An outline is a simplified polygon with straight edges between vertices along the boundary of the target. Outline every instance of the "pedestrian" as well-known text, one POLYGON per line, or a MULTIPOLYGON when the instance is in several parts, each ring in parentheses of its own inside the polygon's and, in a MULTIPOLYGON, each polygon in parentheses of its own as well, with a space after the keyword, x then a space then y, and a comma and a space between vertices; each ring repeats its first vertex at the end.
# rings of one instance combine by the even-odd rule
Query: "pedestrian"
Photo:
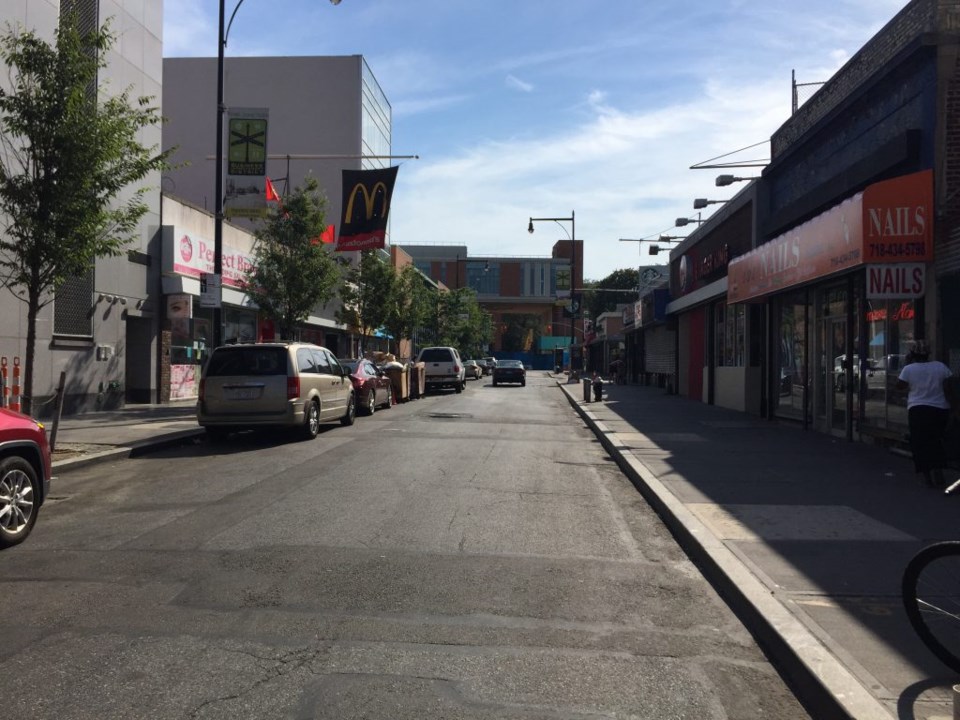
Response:
POLYGON ((940 486, 945 484, 943 469, 946 463, 944 436, 950 414, 950 407, 945 392, 945 381, 952 376, 950 369, 941 362, 929 359, 929 347, 925 341, 920 340, 913 343, 907 356, 905 365, 898 378, 897 389, 908 391, 907 401, 909 436, 916 472, 922 475, 927 485, 940 486))

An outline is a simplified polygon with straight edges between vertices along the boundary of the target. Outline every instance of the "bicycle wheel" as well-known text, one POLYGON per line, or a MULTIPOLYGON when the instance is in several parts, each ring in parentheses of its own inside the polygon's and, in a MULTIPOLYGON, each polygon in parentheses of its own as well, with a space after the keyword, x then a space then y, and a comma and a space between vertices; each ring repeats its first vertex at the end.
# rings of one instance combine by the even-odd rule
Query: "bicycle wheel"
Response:
POLYGON ((960 542, 951 541, 937 543, 926 547, 914 556, 905 569, 902 581, 902 596, 908 619, 920 639, 943 663, 956 672, 960 672, 960 542))

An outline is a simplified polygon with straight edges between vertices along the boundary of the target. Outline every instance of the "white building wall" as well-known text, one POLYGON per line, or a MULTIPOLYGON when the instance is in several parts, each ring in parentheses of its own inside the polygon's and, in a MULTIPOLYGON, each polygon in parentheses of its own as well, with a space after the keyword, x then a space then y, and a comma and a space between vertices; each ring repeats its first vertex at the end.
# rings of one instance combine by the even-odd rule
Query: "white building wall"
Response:
MULTIPOLYGON (((91 336, 62 338, 53 333, 54 303, 47 305, 38 315, 34 389, 34 413, 43 416, 53 410, 50 401, 63 370, 66 374, 67 390, 66 412, 99 407, 105 402, 120 404, 126 400, 149 401, 155 398, 157 318, 145 301, 158 283, 156 230, 159 226, 161 177, 157 174, 145 179, 142 185, 151 188, 144 198, 149 208, 128 248, 135 255, 101 259, 96 262, 94 288, 90 301, 91 336), (101 394, 112 383, 119 389, 114 393, 101 394), (101 295, 114 298, 112 302, 100 299, 101 295)), ((162 76, 162 0, 100 0, 99 26, 109 17, 118 41, 107 57, 108 67, 102 71, 97 85, 102 96, 130 88, 131 99, 152 94, 159 108, 162 76)), ((52 42, 59 22, 60 3, 52 0, 4 0, 0 5, 0 26, 26 27, 52 42)), ((0 355, 26 359, 26 306, 4 292, 0 296, 0 355)), ((160 126, 145 130, 140 139, 144 145, 161 147, 160 126)), ((136 188, 129 188, 119 199, 128 199, 136 188)), ((7 73, 0 71, 0 82, 5 82, 7 73)))

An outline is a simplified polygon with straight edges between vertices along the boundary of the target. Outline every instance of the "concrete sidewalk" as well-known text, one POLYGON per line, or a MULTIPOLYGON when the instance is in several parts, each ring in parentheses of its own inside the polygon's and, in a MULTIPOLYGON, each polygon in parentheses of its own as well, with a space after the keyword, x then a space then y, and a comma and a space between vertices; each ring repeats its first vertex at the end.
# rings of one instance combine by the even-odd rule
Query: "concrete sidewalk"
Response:
POLYGON ((916 639, 901 607, 900 584, 903 569, 912 555, 930 542, 957 538, 960 498, 918 484, 910 459, 876 447, 840 439, 666 394, 662 389, 605 383, 605 401, 584 403, 582 386, 557 380, 575 408, 640 491, 658 511, 696 562, 738 613, 810 707, 814 717, 953 719, 953 684, 959 680, 916 639))
MULTIPOLYGON (((53 455, 53 474, 98 462, 130 456, 148 449, 181 442, 204 434, 196 422, 196 400, 159 405, 131 405, 119 410, 95 412, 63 417, 58 424, 53 455)), ((52 420, 43 420, 49 439, 54 429, 52 420)))

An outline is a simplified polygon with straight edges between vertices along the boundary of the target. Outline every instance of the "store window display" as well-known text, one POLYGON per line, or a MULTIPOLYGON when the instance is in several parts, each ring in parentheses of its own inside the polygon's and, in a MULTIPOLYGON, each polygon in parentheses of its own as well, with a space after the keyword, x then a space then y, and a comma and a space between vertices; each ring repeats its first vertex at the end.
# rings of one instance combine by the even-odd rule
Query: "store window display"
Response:
POLYGON ((169 357, 170 371, 170 400, 178 400, 196 397, 198 392, 200 354, 201 348, 195 339, 195 324, 193 320, 192 296, 185 294, 174 294, 166 297, 166 315, 170 333, 170 353, 169 357))
POLYGON ((863 415, 865 425, 874 427, 905 430, 908 423, 906 393, 897 387, 897 379, 904 365, 909 346, 914 340, 917 323, 917 310, 914 300, 867 300, 865 318, 867 352, 865 373, 863 415))

